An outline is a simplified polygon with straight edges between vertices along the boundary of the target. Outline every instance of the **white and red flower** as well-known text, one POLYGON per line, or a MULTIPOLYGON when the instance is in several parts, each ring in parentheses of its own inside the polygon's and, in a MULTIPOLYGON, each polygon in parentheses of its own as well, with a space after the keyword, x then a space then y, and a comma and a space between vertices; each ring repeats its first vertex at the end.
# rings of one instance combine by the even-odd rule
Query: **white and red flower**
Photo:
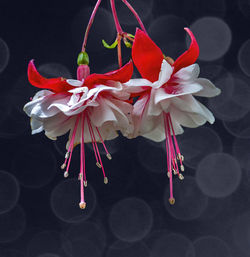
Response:
MULTIPOLYGON (((214 116, 206 107, 194 98, 194 96, 211 97, 220 94, 220 90, 217 88, 207 79, 199 78, 199 66, 195 63, 199 54, 199 48, 194 36, 188 28, 185 28, 191 38, 190 48, 173 62, 168 62, 169 58, 165 57, 159 47, 151 40, 147 34, 139 29, 137 29, 132 49, 132 58, 134 63, 141 75, 143 79, 131 79, 129 82, 125 83, 126 91, 134 96, 140 96, 133 107, 132 117, 134 126, 134 132, 129 135, 129 139, 140 135, 155 141, 161 141, 166 139, 166 144, 168 163, 168 175, 170 179, 170 187, 172 187, 172 172, 178 175, 181 180, 183 176, 180 172, 177 163, 177 159, 180 159, 181 170, 185 170, 182 163, 183 157, 180 152, 175 135, 183 133, 183 127, 197 127, 204 124, 207 120, 211 125, 214 121, 214 116)), ((174 202, 172 189, 170 189, 170 203, 174 202)))
POLYGON ((64 175, 68 177, 70 162, 74 146, 81 143, 81 165, 80 169, 81 191, 82 195, 80 205, 81 208, 85 208, 85 204, 83 192, 83 186, 87 184, 85 168, 85 162, 84 143, 92 142, 94 152, 97 166, 102 169, 105 184, 108 181, 104 169, 97 142, 101 142, 106 152, 107 158, 112 159, 103 141, 113 139, 118 136, 117 130, 124 132, 133 132, 133 126, 129 119, 129 115, 132 111, 132 105, 127 101, 131 95, 124 91, 122 83, 128 82, 133 73, 133 65, 131 61, 118 70, 113 71, 105 74, 93 74, 89 75, 89 70, 88 66, 80 65, 78 68, 78 80, 59 78, 48 79, 41 76, 36 69, 32 60, 29 64, 28 69, 28 77, 31 84, 36 87, 45 89, 38 92, 31 101, 24 106, 24 110, 31 119, 32 134, 38 133, 44 130, 47 137, 54 140, 59 136, 63 135, 70 131, 65 161, 61 168, 66 168, 64 175))

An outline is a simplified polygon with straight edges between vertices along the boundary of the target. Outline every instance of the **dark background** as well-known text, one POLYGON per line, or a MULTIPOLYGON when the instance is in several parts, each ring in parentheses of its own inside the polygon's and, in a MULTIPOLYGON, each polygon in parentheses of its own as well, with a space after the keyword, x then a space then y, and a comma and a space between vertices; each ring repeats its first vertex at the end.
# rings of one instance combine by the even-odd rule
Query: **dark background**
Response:
MULTIPOLYGON (((187 0, 136 0, 131 2, 142 17, 149 34, 167 55, 176 58, 186 49, 188 42, 183 27, 190 27, 197 38, 201 50, 198 62, 201 68, 201 76, 211 80, 223 91, 220 96, 210 100, 199 99, 212 110, 216 118, 215 124, 193 129, 185 129, 185 133, 177 138, 185 158, 185 181, 174 180, 175 206, 168 206, 168 179, 166 175, 166 159, 164 143, 154 143, 142 138, 131 140, 121 137, 106 143, 113 156, 113 161, 103 160, 110 184, 104 185, 100 170, 96 167, 91 147, 87 146, 87 173, 89 186, 86 191, 87 210, 79 210, 79 184, 77 180, 79 165, 79 150, 75 150, 69 178, 65 180, 60 166, 64 160, 66 135, 54 142, 45 137, 43 133, 31 136, 29 119, 22 111, 23 105, 38 91, 27 82, 26 73, 28 61, 34 58, 39 71, 46 77, 62 76, 76 78, 76 58, 80 50, 85 28, 95 1, 14 1, 0 0, 0 157, 0 256, 9 257, 29 256, 58 257, 62 256, 153 257, 195 257, 245 257, 250 256, 250 114, 250 0, 244 0, 187 0)), ((117 67, 115 51, 102 48, 101 38, 112 44, 115 38, 115 30, 108 1, 103 0, 90 35, 87 48, 92 72, 105 72, 117 67)), ((117 0, 117 9, 123 29, 134 34, 137 24, 124 5, 117 0)), ((130 50, 124 49, 123 61, 129 60, 130 50)))

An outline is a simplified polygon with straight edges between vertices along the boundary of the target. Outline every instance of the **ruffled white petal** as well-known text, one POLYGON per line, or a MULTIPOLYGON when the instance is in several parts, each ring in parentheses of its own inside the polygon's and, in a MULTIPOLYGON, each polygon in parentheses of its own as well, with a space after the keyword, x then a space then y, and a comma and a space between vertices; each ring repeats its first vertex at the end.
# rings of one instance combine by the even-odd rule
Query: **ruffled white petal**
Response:
POLYGON ((194 95, 204 97, 213 97, 218 95, 222 92, 221 91, 220 89, 215 87, 215 86, 212 82, 207 79, 202 78, 198 78, 196 81, 196 83, 200 84, 202 86, 202 90, 194 94, 194 95))
POLYGON ((185 83, 194 81, 198 78, 200 71, 199 65, 198 64, 194 64, 187 67, 183 68, 177 72, 174 76, 174 77, 178 83, 185 83))

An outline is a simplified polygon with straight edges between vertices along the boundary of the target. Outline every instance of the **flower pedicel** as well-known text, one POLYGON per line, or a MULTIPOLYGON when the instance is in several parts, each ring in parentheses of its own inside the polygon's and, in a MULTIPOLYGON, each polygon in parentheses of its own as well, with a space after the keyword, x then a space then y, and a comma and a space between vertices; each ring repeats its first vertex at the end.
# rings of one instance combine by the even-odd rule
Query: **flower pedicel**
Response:
POLYGON ((198 78, 199 67, 195 62, 199 54, 199 47, 191 31, 186 29, 192 41, 189 49, 174 62, 170 57, 165 57, 161 51, 149 37, 143 24, 137 13, 126 0, 122 0, 136 18, 141 28, 137 30, 135 36, 123 31, 117 16, 114 0, 110 0, 112 12, 114 18, 117 35, 115 42, 109 46, 103 39, 103 45, 108 49, 117 48, 119 69, 103 74, 90 74, 89 59, 86 49, 88 35, 101 1, 98 0, 91 16, 86 30, 82 48, 78 58, 77 80, 62 78, 63 77, 49 79, 45 78, 38 73, 32 59, 28 66, 28 80, 34 86, 42 89, 24 106, 24 110, 31 119, 32 134, 38 133, 44 130, 47 137, 53 140, 69 131, 69 139, 66 146, 65 160, 61 167, 65 171, 63 176, 68 177, 73 150, 76 145, 80 144, 80 171, 79 175, 80 185, 80 208, 84 209, 86 205, 84 194, 84 187, 87 187, 87 178, 85 164, 85 143, 92 143, 97 167, 101 169, 104 177, 104 184, 109 183, 98 147, 97 142, 101 142, 106 153, 108 160, 112 158, 105 145, 104 141, 113 139, 118 136, 117 130, 130 139, 139 136, 143 136, 155 141, 166 140, 167 162, 167 172, 170 182, 170 195, 169 202, 174 205, 172 174, 178 174, 180 180, 184 178, 181 173, 184 169, 182 156, 175 135, 183 133, 182 126, 195 127, 202 125, 207 121, 213 124, 214 118, 211 112, 194 98, 193 95, 209 97, 218 95, 220 91, 209 80, 198 78), (121 43, 122 39, 126 47, 132 48, 132 60, 122 66, 121 43), (133 72, 133 62, 141 75, 142 79, 131 79, 133 72), (180 163, 180 170, 178 164, 177 159, 180 163), (135 102, 135 96, 139 98, 135 102), (134 101, 134 105, 130 104, 134 101))

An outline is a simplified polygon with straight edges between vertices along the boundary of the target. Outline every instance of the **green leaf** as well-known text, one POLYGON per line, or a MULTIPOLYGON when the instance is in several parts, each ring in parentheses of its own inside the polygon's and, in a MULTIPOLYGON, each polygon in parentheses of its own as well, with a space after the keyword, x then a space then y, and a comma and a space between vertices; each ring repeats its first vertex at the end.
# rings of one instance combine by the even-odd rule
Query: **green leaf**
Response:
POLYGON ((117 45, 118 43, 116 39, 112 45, 107 44, 105 40, 102 40, 103 46, 108 49, 114 49, 117 45))

